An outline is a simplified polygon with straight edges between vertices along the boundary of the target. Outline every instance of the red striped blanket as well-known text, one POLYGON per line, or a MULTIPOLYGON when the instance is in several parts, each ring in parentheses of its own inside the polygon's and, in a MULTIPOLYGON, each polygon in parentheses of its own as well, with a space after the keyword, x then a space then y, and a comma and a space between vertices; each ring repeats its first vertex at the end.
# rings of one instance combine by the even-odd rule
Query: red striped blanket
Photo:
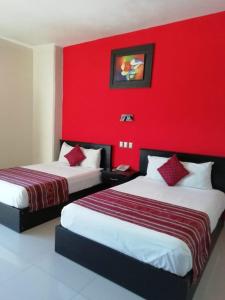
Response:
POLYGON ((88 196, 73 203, 107 215, 154 230, 176 237, 185 242, 191 250, 193 261, 193 281, 196 281, 201 273, 209 255, 209 249, 211 241, 210 228, 210 224, 208 215, 202 212, 170 204, 163 202, 141 197, 109 189, 88 196))
POLYGON ((0 170, 0 180, 1 180, 21 186, 25 188, 28 194, 29 206, 31 212, 35 211, 62 203, 68 200, 68 183, 66 178, 38 171, 20 167, 16 167, 14 168, 4 169, 0 170))

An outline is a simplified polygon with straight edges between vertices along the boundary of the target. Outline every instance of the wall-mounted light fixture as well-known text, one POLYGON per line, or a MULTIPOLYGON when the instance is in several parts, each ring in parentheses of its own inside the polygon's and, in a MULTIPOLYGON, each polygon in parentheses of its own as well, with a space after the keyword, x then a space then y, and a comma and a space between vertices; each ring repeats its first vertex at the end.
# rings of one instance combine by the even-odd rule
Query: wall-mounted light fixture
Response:
POLYGON ((125 122, 130 122, 134 120, 134 115, 132 114, 122 114, 120 117, 120 121, 125 122))

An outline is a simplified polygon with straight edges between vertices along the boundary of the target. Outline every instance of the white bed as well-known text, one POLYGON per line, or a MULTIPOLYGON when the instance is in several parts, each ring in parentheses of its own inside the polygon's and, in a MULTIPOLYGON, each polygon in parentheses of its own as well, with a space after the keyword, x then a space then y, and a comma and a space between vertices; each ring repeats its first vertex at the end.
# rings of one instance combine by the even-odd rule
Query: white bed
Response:
MULTIPOLYGON (((63 208, 61 218, 61 223, 63 227, 73 232, 100 243, 158 268, 160 268, 178 275, 183 276, 192 269, 192 258, 191 253, 187 245, 182 241, 174 237, 161 233, 105 215, 78 205, 71 203, 63 208)), ((211 233, 215 228, 221 214, 225 208, 225 194, 217 190, 203 190, 178 186, 172 187, 167 186, 165 183, 149 179, 145 176, 140 176, 135 179, 127 183, 114 187, 115 190, 149 198, 166 202, 198 210, 207 213, 210 219, 211 233)))
MULTIPOLYGON (((72 167, 62 162, 56 161, 50 163, 40 164, 25 166, 27 168, 44 172, 64 177, 66 178, 68 182, 69 194, 74 193, 101 183, 101 168, 92 168, 76 166, 72 167)), ((23 187, 0 180, 0 184, 1 196, 0 201, 3 203, 20 209, 28 207, 28 195, 26 189, 23 187)))

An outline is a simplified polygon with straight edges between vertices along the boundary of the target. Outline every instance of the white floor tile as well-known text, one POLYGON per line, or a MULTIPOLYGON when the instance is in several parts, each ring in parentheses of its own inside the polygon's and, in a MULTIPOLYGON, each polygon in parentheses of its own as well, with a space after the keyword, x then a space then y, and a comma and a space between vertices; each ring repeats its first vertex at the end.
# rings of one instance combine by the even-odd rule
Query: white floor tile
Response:
POLYGON ((9 250, 20 256, 23 259, 30 263, 34 262, 45 253, 54 252, 54 231, 55 225, 59 223, 59 219, 55 219, 55 220, 48 222, 38 226, 26 231, 21 234, 15 232, 4 226, 2 226, 1 230, 0 239, 0 243, 9 250))
POLYGON ((206 268, 199 285, 197 289, 193 300, 225 300, 225 231, 224 229, 219 238, 212 254, 206 268))
POLYGON ((46 272, 50 274, 62 282, 67 286, 75 290, 75 291, 79 291, 83 289, 88 284, 95 279, 97 275, 93 272, 71 261, 56 253, 52 252, 48 254, 50 255, 46 255, 39 261, 34 264, 39 267, 46 272))
MULTIPOLYGON (((54 252, 54 241, 55 225, 59 223, 59 219, 56 219, 19 234, 1 225, 0 226, 0 300, 110 300, 114 299, 119 300, 138 300, 142 298, 90 271, 59 255, 54 252)), ((206 269, 193 300, 225 300, 225 228, 220 236, 206 269)))
POLYGON ((69 300, 88 300, 88 299, 81 295, 77 295, 71 299, 69 300))
POLYGON ((0 299, 9 300, 21 300, 18 298, 18 294, 17 296, 16 292, 13 294, 12 294, 7 290, 9 289, 3 288, 0 286, 0 299))
POLYGON ((99 275, 97 279, 96 279, 85 288, 81 293, 84 297, 86 297, 91 300, 97 300, 95 299, 102 300, 132 300, 141 300, 142 298, 127 290, 102 277, 100 276, 99 275))
POLYGON ((17 299, 30 300, 69 300, 77 294, 74 291, 36 267, 31 267, 13 278, 13 281, 11 280, 1 283, 1 287, 0 291, 1 291, 7 295, 7 297, 14 299, 15 296, 17 296, 17 299))
POLYGON ((0 282, 4 281, 17 274, 25 269, 30 265, 20 257, 13 252, 1 246, 0 247, 0 282))

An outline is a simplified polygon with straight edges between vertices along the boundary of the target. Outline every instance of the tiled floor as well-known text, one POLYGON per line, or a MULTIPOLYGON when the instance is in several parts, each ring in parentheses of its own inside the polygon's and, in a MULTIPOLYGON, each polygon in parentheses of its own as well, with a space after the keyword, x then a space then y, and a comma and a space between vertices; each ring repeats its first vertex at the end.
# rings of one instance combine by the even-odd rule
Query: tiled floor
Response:
MULTIPOLYGON (((94 273, 70 261, 54 252, 54 229, 59 220, 57 219, 27 231, 22 234, 18 234, 5 227, 0 224, 0 300, 89 300, 121 300, 137 300, 141 298, 94 273)), ((225 228, 223 231, 218 241, 215 249, 212 255, 195 296, 193 300, 225 300, 225 228)))

